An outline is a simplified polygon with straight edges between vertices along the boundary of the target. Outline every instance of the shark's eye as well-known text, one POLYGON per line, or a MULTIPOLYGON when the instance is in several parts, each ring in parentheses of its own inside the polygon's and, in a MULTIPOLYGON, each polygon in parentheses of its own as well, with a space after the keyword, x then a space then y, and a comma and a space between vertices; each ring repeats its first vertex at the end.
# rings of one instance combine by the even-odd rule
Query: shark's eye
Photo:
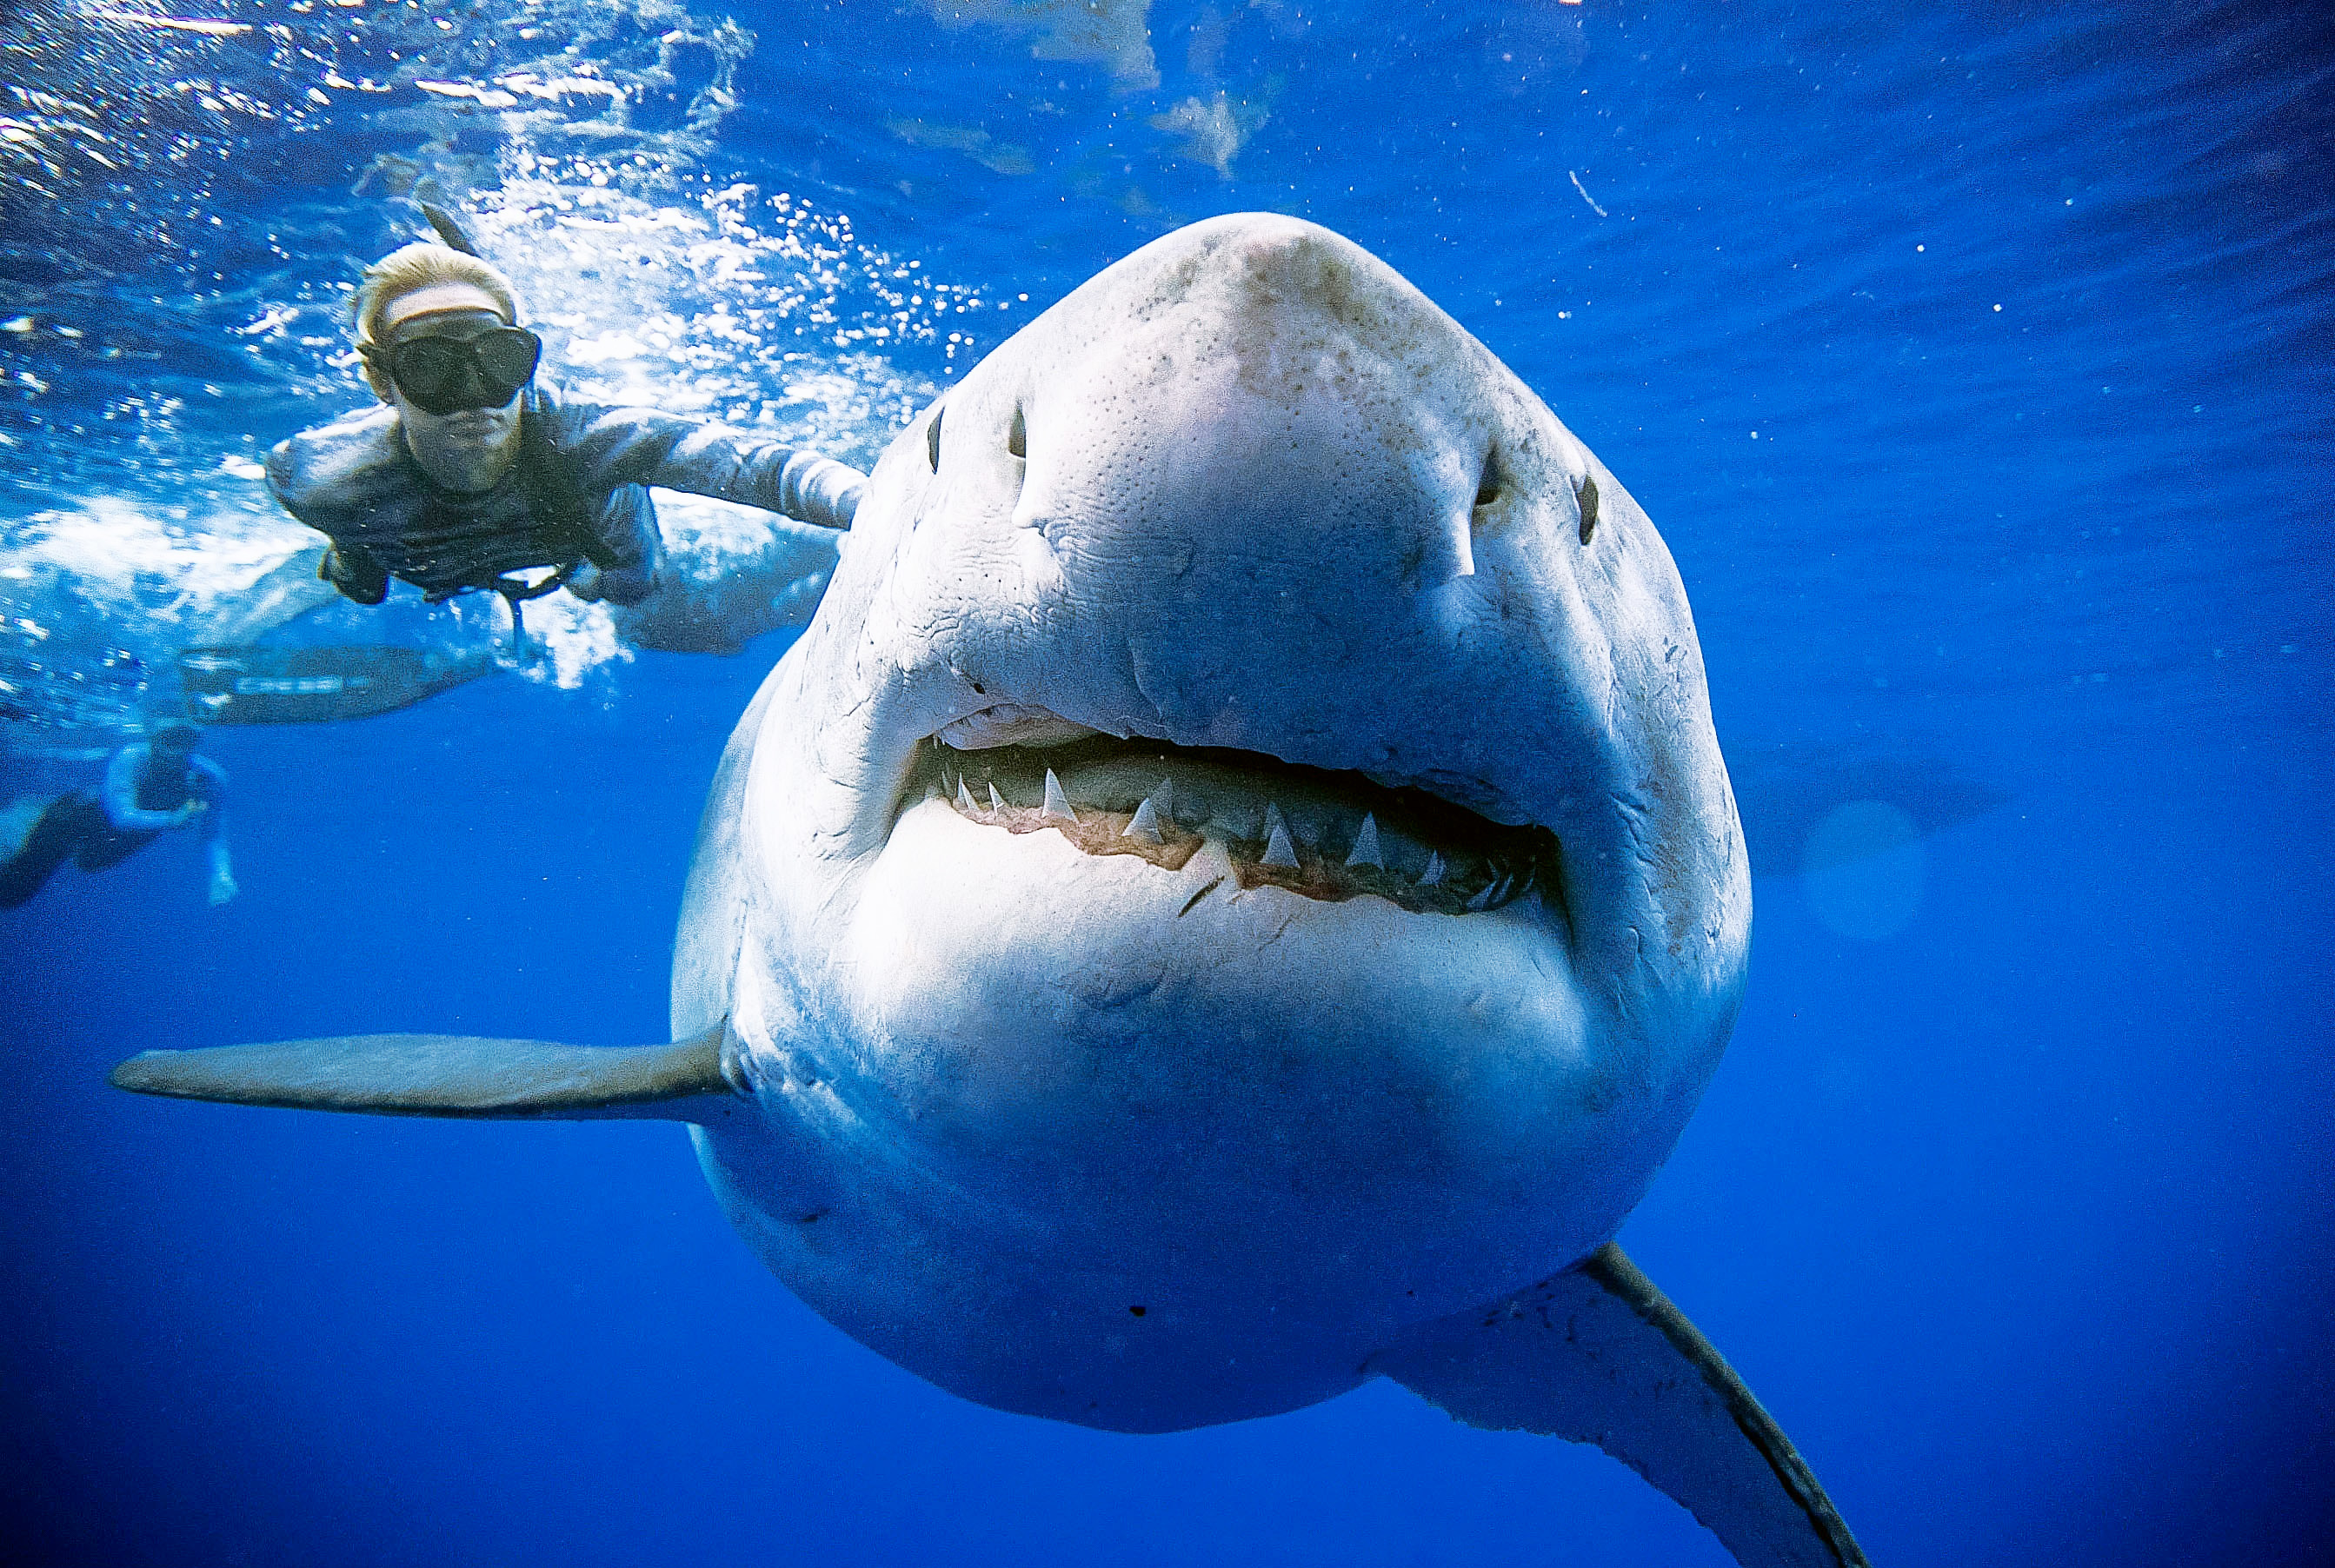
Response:
POLYGON ((1598 519, 1599 498, 1594 476, 1584 476, 1577 495, 1580 510, 1579 537, 1582 544, 1585 546, 1590 542, 1598 519))
POLYGON ((945 409, 936 410, 927 428, 926 438, 928 462, 933 472, 936 474, 938 469, 942 425, 945 409))
POLYGON ((1026 433, 1024 418, 1021 407, 1017 404, 1012 415, 1007 434, 1007 450, 1013 458, 1026 460, 1026 433))

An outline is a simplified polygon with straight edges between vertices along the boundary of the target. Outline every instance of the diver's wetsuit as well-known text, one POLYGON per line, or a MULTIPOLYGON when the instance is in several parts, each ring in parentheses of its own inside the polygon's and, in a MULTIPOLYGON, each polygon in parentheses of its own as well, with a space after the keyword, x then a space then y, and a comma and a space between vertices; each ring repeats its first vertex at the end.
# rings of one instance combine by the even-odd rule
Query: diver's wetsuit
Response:
POLYGON ((511 592, 504 575, 529 567, 591 563, 600 569, 599 596, 617 605, 636 604, 654 587, 661 549, 649 485, 748 504, 829 528, 848 528, 866 477, 839 463, 732 429, 645 408, 615 408, 571 402, 540 379, 524 393, 520 456, 493 489, 475 494, 449 490, 433 482, 410 453, 391 408, 376 408, 296 435, 272 450, 266 464, 269 489, 289 513, 334 541, 323 575, 359 604, 381 603, 392 576, 415 584, 434 598, 476 587, 511 592))
POLYGON ((222 855, 224 770, 206 758, 189 754, 182 768, 163 763, 145 743, 123 747, 110 761, 101 797, 73 789, 48 803, 18 849, 0 867, 0 908, 15 908, 27 902, 69 858, 91 873, 120 864, 167 831, 183 825, 177 813, 190 801, 202 800, 209 808, 198 817, 202 836, 213 847, 215 874, 222 855))

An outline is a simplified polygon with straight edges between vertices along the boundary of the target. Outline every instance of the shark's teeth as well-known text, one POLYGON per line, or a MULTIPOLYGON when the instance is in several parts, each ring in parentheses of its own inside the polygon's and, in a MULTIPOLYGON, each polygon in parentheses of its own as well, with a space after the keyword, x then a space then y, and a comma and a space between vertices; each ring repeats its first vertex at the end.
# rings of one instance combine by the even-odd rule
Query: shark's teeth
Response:
POLYGON ((1106 747, 1093 745, 1046 756, 1000 747, 970 766, 945 749, 925 775, 929 795, 975 823, 1017 835, 1054 828, 1089 856, 1134 856, 1174 872, 1206 845, 1217 846, 1243 890, 1267 886, 1325 903, 1375 896, 1414 913, 1452 915, 1496 911, 1525 900, 1563 914, 1557 843, 1545 830, 1481 826, 1408 800, 1344 799, 1303 777, 1288 790, 1231 776, 1203 759, 1177 773, 1168 757, 1117 756, 1106 747))

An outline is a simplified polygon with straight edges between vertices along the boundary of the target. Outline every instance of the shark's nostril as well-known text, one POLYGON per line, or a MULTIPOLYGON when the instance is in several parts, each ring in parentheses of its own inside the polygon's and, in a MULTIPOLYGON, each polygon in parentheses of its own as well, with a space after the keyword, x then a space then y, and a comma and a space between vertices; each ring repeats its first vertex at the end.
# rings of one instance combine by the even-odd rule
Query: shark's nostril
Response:
POLYGON ((1497 503, 1502 493, 1505 477, 1497 449, 1487 450, 1473 506, 1479 510, 1497 503))
POLYGON ((928 462, 933 472, 936 474, 939 464, 940 443, 945 409, 936 409, 927 428, 926 438, 928 462))
POLYGON ((1007 434, 1007 450, 1012 457, 1026 460, 1026 432, 1024 418, 1021 407, 1017 404, 1012 414, 1007 434))
POLYGON ((1590 542, 1598 519, 1599 497, 1594 476, 1585 476, 1577 494, 1581 518, 1579 530, 1580 542, 1585 546, 1590 542))

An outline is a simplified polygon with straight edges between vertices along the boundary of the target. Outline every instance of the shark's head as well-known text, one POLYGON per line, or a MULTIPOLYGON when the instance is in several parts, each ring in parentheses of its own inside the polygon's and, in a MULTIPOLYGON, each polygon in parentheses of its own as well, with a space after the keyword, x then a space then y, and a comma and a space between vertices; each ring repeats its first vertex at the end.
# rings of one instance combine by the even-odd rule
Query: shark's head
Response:
POLYGON ((982 1402, 1116 1428, 1165 1429, 1296 1407, 1352 1385, 1374 1347, 1565 1267, 1611 1236, 1672 1145, 1725 1043, 1745 973, 1750 886, 1687 602, 1663 542, 1623 488, 1491 353, 1380 260, 1318 226, 1248 214, 1197 224, 1149 245, 1079 289, 993 353, 900 437, 879 463, 825 602, 739 726, 708 810, 678 944, 676 1039, 729 1017, 765 1115, 700 1136, 708 1172, 738 1223, 778 1273, 832 1321, 905 1366, 982 1402))

